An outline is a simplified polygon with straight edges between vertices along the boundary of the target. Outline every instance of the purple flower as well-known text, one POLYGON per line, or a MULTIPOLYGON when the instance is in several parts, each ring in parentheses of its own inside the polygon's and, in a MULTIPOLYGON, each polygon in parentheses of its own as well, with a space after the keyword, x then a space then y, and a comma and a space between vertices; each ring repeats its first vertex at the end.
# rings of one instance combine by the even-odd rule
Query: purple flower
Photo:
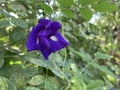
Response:
POLYGON ((61 24, 58 22, 53 21, 46 19, 41 19, 37 22, 39 23, 34 27, 33 26, 32 30, 29 35, 28 38, 26 46, 28 50, 28 51, 39 50, 41 51, 45 59, 49 59, 48 58, 50 54, 55 52, 67 46, 68 46, 69 43, 64 38, 60 33, 59 30, 61 28, 61 24))

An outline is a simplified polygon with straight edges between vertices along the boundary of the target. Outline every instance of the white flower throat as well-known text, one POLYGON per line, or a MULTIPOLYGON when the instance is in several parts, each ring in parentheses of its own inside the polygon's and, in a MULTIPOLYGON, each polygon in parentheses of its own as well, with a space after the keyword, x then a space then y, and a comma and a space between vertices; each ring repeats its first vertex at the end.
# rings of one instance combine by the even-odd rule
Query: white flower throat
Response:
POLYGON ((58 41, 58 40, 55 36, 51 36, 50 39, 52 39, 54 41, 58 41))

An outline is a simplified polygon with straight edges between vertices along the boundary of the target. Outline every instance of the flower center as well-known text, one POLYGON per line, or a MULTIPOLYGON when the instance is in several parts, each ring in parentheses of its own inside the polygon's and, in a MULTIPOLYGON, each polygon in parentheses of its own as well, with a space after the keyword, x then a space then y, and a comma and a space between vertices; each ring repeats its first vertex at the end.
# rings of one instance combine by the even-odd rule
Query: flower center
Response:
POLYGON ((58 40, 55 36, 51 36, 50 39, 52 39, 54 41, 58 41, 58 40))
POLYGON ((37 44, 39 44, 39 38, 37 38, 37 44))

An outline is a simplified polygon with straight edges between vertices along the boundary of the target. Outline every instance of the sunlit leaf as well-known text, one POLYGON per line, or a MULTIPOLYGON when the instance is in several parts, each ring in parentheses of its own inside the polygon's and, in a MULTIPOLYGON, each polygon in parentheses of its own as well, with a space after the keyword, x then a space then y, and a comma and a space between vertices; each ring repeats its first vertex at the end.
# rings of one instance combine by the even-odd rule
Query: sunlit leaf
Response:
POLYGON ((48 5, 44 3, 41 2, 40 5, 42 9, 43 9, 45 13, 50 14, 52 13, 52 8, 48 5))
POLYGON ((68 8, 72 6, 73 4, 73 0, 68 0, 70 1, 64 0, 57 0, 57 1, 60 5, 62 7, 68 8))
POLYGON ((100 1, 101 0, 78 0, 79 3, 83 5, 88 5, 93 4, 100 1))
POLYGON ((62 13, 69 18, 73 18, 74 16, 74 15, 73 11, 69 10, 66 10, 62 9, 62 13))
POLYGON ((88 21, 92 18, 93 13, 92 12, 89 8, 80 8, 80 13, 83 18, 88 21))
POLYGON ((99 3, 93 6, 93 7, 96 11, 105 12, 111 12, 119 10, 118 9, 117 5, 116 5, 112 3, 106 2, 102 2, 100 3, 99 3))

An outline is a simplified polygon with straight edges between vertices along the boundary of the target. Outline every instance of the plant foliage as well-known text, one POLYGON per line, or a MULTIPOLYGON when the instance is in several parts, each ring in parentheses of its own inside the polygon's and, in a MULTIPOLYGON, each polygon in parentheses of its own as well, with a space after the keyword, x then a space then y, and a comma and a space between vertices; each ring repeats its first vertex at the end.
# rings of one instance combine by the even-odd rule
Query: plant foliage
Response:
POLYGON ((120 4, 120 0, 0 0, 0 90, 119 90, 120 88, 120 29, 120 14, 119 10, 120 4), (44 59, 39 51, 27 52, 26 47, 26 41, 29 33, 32 27, 36 25, 39 18, 47 18, 58 21, 62 23, 62 27, 61 32, 68 40, 70 44, 68 47, 58 52, 54 53, 50 56, 49 60, 44 60, 44 59))

